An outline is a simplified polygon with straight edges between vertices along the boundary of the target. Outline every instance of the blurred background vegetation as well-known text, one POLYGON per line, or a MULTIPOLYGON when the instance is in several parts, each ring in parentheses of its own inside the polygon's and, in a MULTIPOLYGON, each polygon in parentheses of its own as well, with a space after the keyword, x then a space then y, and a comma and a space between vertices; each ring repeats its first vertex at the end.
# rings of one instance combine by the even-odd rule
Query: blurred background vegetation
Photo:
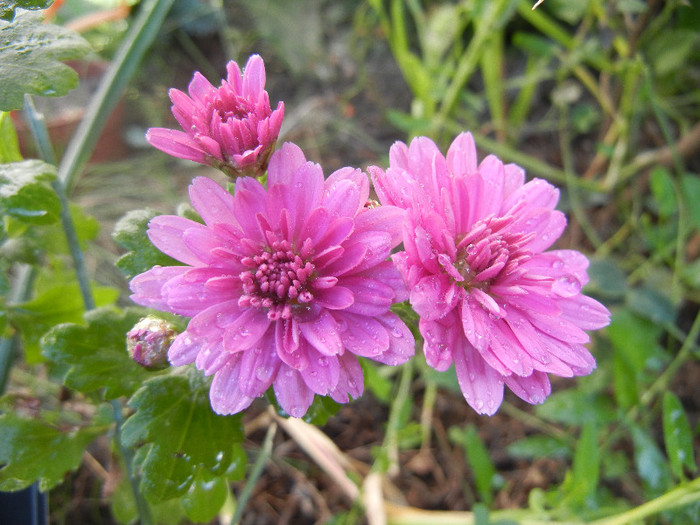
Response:
MULTIPOLYGON (((217 85, 230 59, 243 63, 252 52, 265 59, 271 101, 285 100, 286 116, 280 141, 294 141, 328 173, 343 166, 386 165, 391 143, 427 134, 445 148, 461 130, 471 130, 483 155, 491 153, 559 186, 570 225, 557 247, 579 249, 591 258, 589 293, 613 311, 613 323, 590 344, 599 366, 589 377, 553 381, 553 394, 542 406, 530 407, 509 393, 500 412, 492 418, 474 415, 462 399, 452 371, 439 375, 421 363, 398 371, 366 365, 366 395, 360 400, 342 408, 321 427, 363 476, 370 468, 387 473, 388 501, 428 510, 475 510, 485 524, 490 510, 522 509, 524 518, 606 523, 699 523, 700 512, 697 459, 700 452, 700 8, 699 0, 547 0, 534 11, 530 0, 399 1, 395 0, 260 0, 256 1, 176 0, 154 43, 125 92, 115 118, 116 134, 96 148, 101 157, 90 163, 71 191, 74 198, 101 228, 89 257, 90 270, 99 282, 119 288, 126 306, 126 279, 113 265, 121 250, 110 237, 116 222, 128 210, 147 207, 169 214, 178 206, 192 177, 201 174, 224 180, 209 168, 170 158, 146 145, 143 132, 151 126, 174 126, 167 92, 172 86, 184 90, 196 69, 217 85)), ((249 500, 243 523, 362 523, 364 512, 288 437, 278 433, 268 464, 249 500)), ((109 445, 97 443, 88 461, 51 495, 52 523, 109 523, 113 477, 97 466, 109 464, 109 445)), ((140 6, 136 0, 64 0, 51 7, 52 22, 77 30, 92 44, 95 60, 109 62, 140 6)), ((254 409, 246 419, 246 448, 255 456, 264 434, 254 409)), ((33 380, 20 371, 13 375, 14 384, 29 388, 33 380)), ((389 509, 389 523, 409 523, 389 509)), ((174 507, 170 523, 186 518, 174 507)), ((61 99, 45 99, 47 113, 61 99)), ((245 484, 233 484, 236 495, 245 484)))

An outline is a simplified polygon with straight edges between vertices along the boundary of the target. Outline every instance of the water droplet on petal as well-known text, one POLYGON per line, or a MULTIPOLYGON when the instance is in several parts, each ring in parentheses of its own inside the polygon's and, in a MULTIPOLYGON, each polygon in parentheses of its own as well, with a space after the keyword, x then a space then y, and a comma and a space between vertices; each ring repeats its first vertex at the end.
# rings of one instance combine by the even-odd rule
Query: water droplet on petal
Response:
POLYGON ((571 297, 581 292, 581 284, 575 276, 567 274, 555 280, 552 286, 552 291, 562 297, 571 297))

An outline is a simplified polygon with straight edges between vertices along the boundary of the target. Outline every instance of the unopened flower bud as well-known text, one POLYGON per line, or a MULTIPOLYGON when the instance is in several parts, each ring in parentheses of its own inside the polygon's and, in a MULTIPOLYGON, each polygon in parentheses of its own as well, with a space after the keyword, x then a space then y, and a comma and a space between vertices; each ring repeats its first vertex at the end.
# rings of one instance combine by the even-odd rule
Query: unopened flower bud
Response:
POLYGON ((140 320, 127 334, 127 349, 131 358, 143 367, 150 369, 159 369, 164 368, 168 365, 167 356, 168 350, 175 338, 178 334, 167 321, 153 316, 149 316, 140 320))

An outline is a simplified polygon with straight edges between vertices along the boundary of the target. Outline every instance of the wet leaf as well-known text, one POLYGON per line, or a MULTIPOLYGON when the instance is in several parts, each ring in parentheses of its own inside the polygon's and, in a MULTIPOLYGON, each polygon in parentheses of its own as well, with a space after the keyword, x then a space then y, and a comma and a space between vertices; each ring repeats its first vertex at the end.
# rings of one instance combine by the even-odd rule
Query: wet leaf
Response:
POLYGON ((697 465, 694 458, 693 441, 691 429, 686 414, 678 397, 670 391, 665 391, 663 398, 663 426, 665 445, 671 469, 676 477, 683 479, 684 475, 684 467, 691 472, 697 471, 697 465))
POLYGON ((182 505, 188 518, 192 521, 206 523, 210 522, 217 514, 226 500, 228 493, 228 487, 227 480, 222 477, 215 477, 207 476, 205 472, 201 471, 197 473, 194 481, 187 492, 182 498, 182 505))
POLYGON ((114 241, 128 251, 116 262, 116 266, 130 279, 139 274, 151 269, 155 265, 167 266, 183 264, 160 252, 151 242, 147 235, 148 222, 159 213, 149 209, 131 211, 119 220, 113 233, 114 241))
POLYGON ((44 23, 40 14, 29 12, 19 12, 11 23, 0 21, 0 76, 3 80, 3 88, 0 92, 0 111, 8 111, 23 108, 23 94, 46 96, 63 96, 78 85, 78 74, 62 61, 80 58, 90 50, 88 43, 77 34, 63 27, 44 23))
POLYGON ((130 358, 126 349, 126 332, 143 316, 143 312, 136 309, 120 312, 106 307, 89 312, 85 316, 86 326, 75 324, 61 324, 52 328, 41 340, 44 355, 53 362, 59 365, 64 372, 63 380, 66 386, 81 392, 91 392, 104 388, 104 397, 109 399, 132 394, 151 374, 130 358))
POLYGON ((19 149, 19 145, 15 128, 11 118, 10 113, 4 112, 0 112, 0 163, 5 163, 18 162, 23 160, 19 149))
POLYGON ((54 0, 0 0, 0 19, 11 22, 14 18, 18 8, 28 10, 46 9, 54 0))
POLYGON ((49 164, 36 160, 25 161, 0 164, 0 215, 8 215, 20 221, 30 224, 49 224, 57 221, 60 213, 60 201, 49 183, 56 178, 56 168, 49 164))
POLYGON ((158 502, 183 495, 189 491, 201 469, 212 476, 223 475, 241 463, 245 463, 245 455, 242 448, 234 446, 243 440, 243 432, 240 415, 224 416, 215 414, 210 407, 208 389, 199 372, 188 370, 188 377, 181 375, 172 375, 156 377, 146 381, 130 400, 129 405, 137 411, 124 423, 122 438, 127 447, 140 447, 134 459, 134 467, 141 471, 140 489, 151 502, 158 502))
POLYGON ((36 419, 24 419, 13 413, 0 414, 0 465, 0 491, 17 491, 38 481, 40 490, 45 491, 61 483, 66 473, 75 469, 80 465, 85 448, 96 436, 107 430, 103 425, 77 429, 63 430, 36 419))

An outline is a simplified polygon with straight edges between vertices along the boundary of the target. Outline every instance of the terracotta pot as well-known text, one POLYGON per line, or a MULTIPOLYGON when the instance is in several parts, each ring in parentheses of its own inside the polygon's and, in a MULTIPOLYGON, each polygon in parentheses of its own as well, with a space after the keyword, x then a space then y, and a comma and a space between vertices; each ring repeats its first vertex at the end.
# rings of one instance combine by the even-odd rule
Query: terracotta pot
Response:
MULTIPOLYGON (((79 86, 63 97, 34 97, 34 103, 38 111, 44 115, 49 133, 56 155, 60 159, 84 114, 87 103, 96 90, 109 62, 104 61, 75 61, 66 63, 79 74, 79 86)), ((122 158, 127 154, 127 148, 124 138, 124 101, 120 100, 108 119, 90 161, 97 162, 122 158)), ((22 155, 27 158, 36 158, 38 154, 30 131, 23 117, 20 111, 11 113, 16 127, 22 155)))

